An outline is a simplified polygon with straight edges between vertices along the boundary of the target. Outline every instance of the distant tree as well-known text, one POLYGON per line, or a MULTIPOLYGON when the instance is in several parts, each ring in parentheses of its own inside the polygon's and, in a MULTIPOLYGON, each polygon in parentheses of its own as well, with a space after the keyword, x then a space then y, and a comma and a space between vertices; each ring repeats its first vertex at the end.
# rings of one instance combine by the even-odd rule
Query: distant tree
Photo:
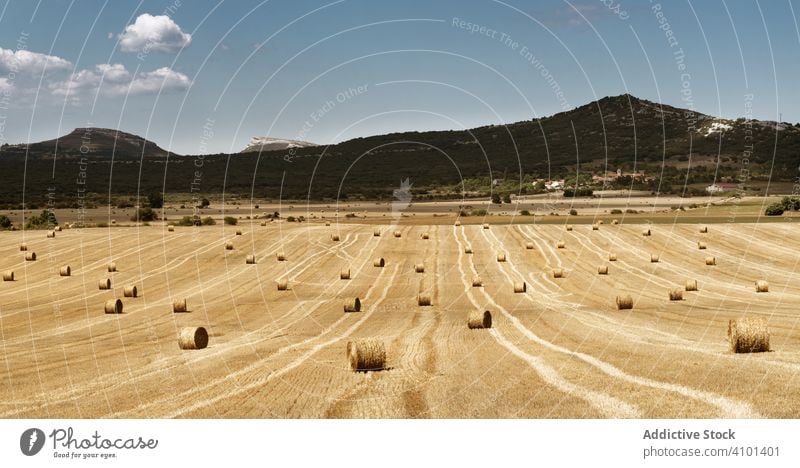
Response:
POLYGON ((12 224, 12 223, 10 219, 5 215, 0 215, 0 228, 5 229, 11 228, 12 224))
POLYGON ((571 209, 569 212, 569 214, 573 216, 577 216, 578 214, 578 213, 575 209, 571 209))
POLYGON ((26 229, 45 229, 58 224, 55 214, 51 211, 47 210, 43 210, 40 215, 29 218, 26 224, 26 229))
POLYGON ((205 208, 210 206, 210 202, 207 198, 203 198, 199 206, 201 208, 205 208))
POLYGON ((491 195, 491 202, 494 204, 501 204, 502 202, 500 195, 496 193, 495 193, 491 195))
POLYGON ((511 199, 510 194, 505 194, 503 197, 503 202, 506 203, 511 203, 511 199))
POLYGON ((157 219, 157 214, 152 208, 148 207, 140 208, 134 213, 135 214, 131 217, 131 221, 138 222, 148 222, 153 221, 157 219))
POLYGON ((164 202, 164 198, 162 193, 158 192, 153 192, 148 195, 148 203, 151 208, 155 209, 159 209, 163 207, 164 202))

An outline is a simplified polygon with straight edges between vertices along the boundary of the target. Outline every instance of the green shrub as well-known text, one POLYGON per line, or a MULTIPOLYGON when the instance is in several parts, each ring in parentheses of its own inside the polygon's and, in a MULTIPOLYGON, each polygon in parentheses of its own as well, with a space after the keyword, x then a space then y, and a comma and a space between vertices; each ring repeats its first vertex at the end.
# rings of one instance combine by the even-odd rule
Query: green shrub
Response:
POLYGON ((201 224, 206 226, 215 225, 216 225, 216 221, 211 217, 209 216, 202 219, 201 224))
POLYGON ((158 192, 153 192, 148 195, 148 203, 151 208, 158 209, 163 207, 164 202, 164 198, 162 193, 158 192))
POLYGON ((200 225, 201 221, 199 217, 195 216, 184 216, 176 223, 175 224, 179 226, 191 226, 200 225))
POLYGON ((521 210, 520 213, 521 216, 530 216, 531 214, 529 210, 521 210))
POLYGON ((628 214, 637 214, 638 212, 637 210, 631 209, 627 209, 624 211, 628 214))
POLYGON ((55 214, 51 211, 45 209, 39 216, 33 216, 29 218, 26 224, 26 229, 45 229, 49 228, 58 224, 55 214))
POLYGON ((577 216, 578 214, 578 213, 575 209, 571 209, 569 212, 570 215, 577 216))
POLYGON ((12 225, 11 219, 9 218, 5 215, 0 215, 0 229, 7 229, 11 227, 12 225))
POLYGON ((238 223, 238 219, 234 217, 230 216, 225 216, 223 220, 224 220, 224 224, 229 225, 237 225, 238 223))
POLYGON ((146 207, 144 208, 139 208, 134 214, 131 218, 131 221, 138 222, 148 222, 153 221, 157 219, 157 214, 152 208, 146 207))
POLYGON ((296 220, 297 219, 293 216, 288 216, 287 219, 288 222, 295 222, 296 220))
POLYGON ((783 203, 773 203, 766 207, 765 211, 765 215, 770 216, 779 216, 783 214, 785 210, 783 203))
POLYGON ((610 214, 621 214, 624 212, 620 209, 612 209, 610 212, 610 214))

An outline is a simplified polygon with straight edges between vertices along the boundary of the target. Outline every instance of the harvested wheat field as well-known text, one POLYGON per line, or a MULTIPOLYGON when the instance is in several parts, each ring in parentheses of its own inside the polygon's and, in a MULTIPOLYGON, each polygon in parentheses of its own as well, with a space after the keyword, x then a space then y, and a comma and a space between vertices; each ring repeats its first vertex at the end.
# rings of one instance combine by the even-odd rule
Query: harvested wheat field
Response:
POLYGON ((642 236, 642 225, 576 225, 568 232, 563 225, 454 225, 451 219, 446 224, 381 226, 383 232, 399 232, 400 236, 374 236, 375 225, 274 223, 245 225, 233 251, 220 248, 232 234, 221 226, 179 227, 167 235, 164 226, 75 230, 67 228, 52 239, 39 232, 4 232, 0 237, 0 271, 14 271, 13 281, 0 282, 0 416, 6 418, 613 418, 721 418, 800 417, 800 279, 797 272, 800 234, 790 223, 712 225, 705 250, 698 250, 698 225, 653 225, 651 236, 642 236), (730 320, 756 319, 769 339, 768 352, 733 353, 728 338, 730 320), (347 343, 373 343, 362 351, 370 364, 354 370, 347 343), (475 311, 491 313, 491 327, 469 328, 466 318, 475 311), (690 280, 701 286, 682 292, 682 300, 671 300, 666 292, 682 288, 690 280), (116 265, 110 289, 98 289, 112 260, 116 265), (124 301, 123 313, 103 313, 106 302, 124 301), (341 304, 360 298, 361 310, 344 313, 341 304), (634 308, 618 310, 615 299, 628 294, 634 308), (610 275, 598 274, 598 267, 609 266, 609 251, 617 255, 610 275), (39 255, 36 262, 25 261, 22 242, 39 255), (188 302, 186 313, 173 313, 173 301, 188 302), (757 293, 754 283, 768 278, 768 293, 757 293), (124 286, 137 285, 137 297, 123 297, 124 286), (420 308, 416 299, 424 293, 432 305, 420 308), (291 287, 280 292, 274 283, 285 279, 291 287), (71 276, 58 275, 63 265, 71 265, 71 276), (385 268, 372 267, 377 258, 385 258, 385 268), (525 292, 515 293, 513 285, 525 282, 525 292), (506 262, 497 262, 497 252, 507 252, 506 262), (717 266, 706 267, 707 256, 714 256, 717 266), (263 261, 284 253, 286 261, 263 261), (553 279, 554 270, 563 270, 563 278, 553 279), (249 254, 262 261, 246 264, 249 254), (424 272, 414 272, 424 258, 424 272))

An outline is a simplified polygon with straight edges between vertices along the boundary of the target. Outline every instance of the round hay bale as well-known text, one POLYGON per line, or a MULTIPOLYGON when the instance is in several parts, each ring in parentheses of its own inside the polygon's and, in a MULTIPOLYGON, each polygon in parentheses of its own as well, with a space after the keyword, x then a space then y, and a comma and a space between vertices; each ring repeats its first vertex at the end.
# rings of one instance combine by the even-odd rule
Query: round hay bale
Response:
POLYGON ((553 278, 563 278, 564 273, 563 270, 564 269, 558 268, 554 269, 553 268, 552 275, 553 273, 553 278))
POLYGON ((633 307, 633 298, 629 295, 617 295, 616 300, 617 310, 632 309, 633 307))
POLYGON ((651 231, 649 228, 644 230, 642 232, 643 237, 644 236, 651 236, 651 231))
POLYGON ((506 255, 503 253, 498 253, 497 256, 497 262, 506 262, 506 255))
POLYGON ((341 270, 340 275, 340 279, 343 280, 349 280, 351 277, 350 268, 341 270))
POLYGON ((184 299, 173 301, 173 312, 176 313, 183 313, 188 312, 188 308, 186 299, 184 297, 184 299))
POLYGON ((138 295, 138 291, 137 286, 133 285, 131 286, 124 286, 123 291, 124 297, 131 297, 136 298, 138 295))
POLYGON ((536 247, 535 246, 533 242, 530 242, 526 243, 526 249, 528 250, 532 250, 536 247))
POLYGON ((382 268, 385 266, 385 262, 384 258, 380 257, 380 258, 375 259, 373 263, 373 266, 378 268, 382 268))
POLYGON ((697 280, 687 280, 685 284, 685 291, 697 291, 698 289, 697 280))
POLYGON ((767 281, 765 280, 757 280, 755 283, 756 292, 760 293, 769 291, 769 285, 767 281))
POLYGON ((609 253, 608 258, 609 261, 613 262, 617 261, 617 255, 614 253, 609 253))
POLYGON ((277 290, 280 291, 284 291, 288 290, 288 280, 286 279, 282 279, 277 281, 277 290))
POLYGON ((394 231, 393 236, 396 238, 401 238, 401 231, 394 231))
POLYGON ((488 230, 490 227, 488 223, 484 223, 483 225, 483 229, 484 229, 488 230))
POLYGON ((255 264, 256 262, 256 260, 255 255, 247 255, 246 258, 246 264, 255 264))
POLYGON ((431 298, 429 294, 425 294, 422 293, 418 294, 417 299, 418 306, 431 306, 431 298))
POLYGON ((107 266, 107 271, 110 273, 116 272, 117 270, 117 266, 115 262, 110 262, 107 266))
POLYGON ((708 230, 707 226, 704 226, 699 229, 700 234, 701 233, 707 233, 708 231, 708 230))
POLYGON ((601 219, 597 221, 598 226, 599 225, 603 225, 604 224, 604 220, 601 219))
POLYGON ((565 247, 565 242, 562 240, 557 242, 557 248, 560 249, 564 249, 565 247))
POLYGON ((468 320, 467 324, 469 329, 482 329, 491 328, 492 324, 492 317, 490 311, 487 310, 483 311, 478 310, 474 310, 469 313, 468 320))
POLYGON ((599 225, 595 224, 591 226, 593 231, 599 230, 599 225))
POLYGON ((468 247, 465 247, 464 252, 466 254, 473 254, 473 250, 470 246, 466 246, 468 247))
POLYGON ((277 261, 281 262, 286 261, 287 258, 285 253, 283 252, 278 252, 277 251, 276 256, 277 261))
POLYGON ((344 304, 343 309, 345 313, 354 312, 361 312, 361 300, 357 297, 352 300, 346 301, 344 304))
POLYGON ((381 235, 381 231, 379 229, 375 229, 373 233, 373 236, 376 237, 380 237, 381 235))
POLYGON ((67 277, 71 276, 71 267, 69 266, 62 266, 59 271, 59 275, 63 277, 67 277))
POLYGON ((566 225, 566 231, 571 231, 573 230, 573 226, 571 225, 566 225))
POLYGON ((240 236, 243 234, 242 230, 238 230, 238 228, 235 233, 235 235, 240 236))
POLYGON ((111 280, 108 278, 105 279, 98 282, 98 286, 99 290, 110 290, 111 288, 111 280))
POLYGON ((167 226, 168 232, 174 232, 175 228, 173 224, 172 226, 171 224, 167 226))
POLYGON ((598 274, 601 275, 607 275, 608 273, 608 266, 603 265, 598 267, 598 274))
POLYGON ((699 250, 704 250, 707 248, 705 242, 701 241, 698 241, 697 244, 699 250))
POLYGON ((203 349, 207 347, 209 339, 209 335, 204 327, 183 327, 179 333, 178 340, 179 348, 185 350, 190 350, 203 349))
POLYGON ((63 231, 62 230, 61 226, 55 226, 54 229, 54 231, 59 232, 63 231))
POLYGON ((715 257, 711 256, 705 258, 705 264, 708 266, 712 266, 716 265, 716 261, 715 257))
POLYGON ((325 224, 326 227, 329 227, 330 226, 330 222, 328 221, 326 221, 325 224))
POLYGON ((417 265, 416 263, 414 268, 416 273, 424 273, 425 269, 425 267, 423 263, 418 263, 417 265))
POLYGON ((460 220, 456 220, 454 224, 456 227, 461 226, 461 224, 460 220))
POLYGON ((262 221, 261 223, 260 221, 260 226, 264 227, 268 224, 264 221, 262 221))
POLYGON ((651 255, 650 259, 651 263, 658 263, 659 261, 659 255, 657 254, 651 254, 651 255))
POLYGON ((54 238, 55 236, 55 231, 51 231, 53 230, 49 231, 48 231, 46 235, 47 238, 54 238))
POLYGON ((3 272, 3 281, 11 282, 15 281, 14 272, 9 270, 3 272))
POLYGON ((234 250, 234 244, 231 242, 226 242, 225 247, 226 250, 234 250))
POLYGON ((765 320, 761 318, 741 318, 729 320, 728 333, 728 337, 730 348, 733 353, 741 353, 766 352, 770 351, 770 334, 765 320))
POLYGON ((331 241, 335 242, 339 242, 340 240, 340 236, 337 234, 332 234, 331 237, 331 241))
POLYGON ((619 224, 619 220, 617 219, 613 219, 612 221, 612 225, 617 225, 619 224))
POLYGON ((482 279, 478 276, 474 276, 472 280, 472 287, 482 287, 482 279))
POLYGON ((671 301, 679 301, 683 300, 683 290, 679 288, 673 288, 675 289, 670 289, 668 293, 670 302, 671 301))
POLYGON ((379 371, 384 369, 386 364, 386 352, 383 342, 373 339, 359 339, 350 341, 347 343, 347 357, 352 371, 357 372, 379 371))
POLYGON ((27 251, 28 249, 28 247, 26 243, 22 243, 21 245, 20 243, 19 250, 22 251, 27 251))
POLYGON ((25 255, 25 260, 28 261, 36 261, 37 257, 35 252, 27 252, 25 255))
POLYGON ((119 299, 110 299, 105 302, 104 309, 105 314, 123 314, 123 302, 119 299))
POLYGON ((429 233, 425 232, 421 234, 421 239, 426 240, 430 239, 429 238, 429 233))
POLYGON ((520 282, 515 282, 513 286, 513 291, 518 294, 521 293, 525 293, 527 290, 527 286, 526 282, 522 281, 520 282))

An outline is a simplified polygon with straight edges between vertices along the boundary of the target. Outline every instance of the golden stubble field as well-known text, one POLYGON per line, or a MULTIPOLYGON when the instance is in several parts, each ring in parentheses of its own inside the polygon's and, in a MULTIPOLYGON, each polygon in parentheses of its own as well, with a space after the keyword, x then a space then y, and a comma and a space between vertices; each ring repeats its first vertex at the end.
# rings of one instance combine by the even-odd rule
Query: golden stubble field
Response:
POLYGON ((798 329, 800 234, 791 224, 708 224, 708 233, 700 233, 697 224, 654 225, 651 237, 642 236, 643 225, 576 225, 569 233, 563 225, 438 225, 276 224, 167 229, 163 226, 65 230, 48 239, 44 231, 8 232, 0 234, 0 271, 13 270, 15 278, 0 285, 0 418, 186 417, 223 418, 575 418, 800 417, 800 333, 798 329), (726 336, 728 320, 745 316, 765 318, 770 329, 772 353, 731 354, 726 336), (347 342, 360 337, 383 341, 387 354, 386 371, 364 373, 351 371, 346 354, 347 342), (185 326, 204 326, 211 336, 206 349, 184 350, 178 347, 178 331, 185 326), (491 329, 467 329, 468 314, 489 309, 494 320, 491 329), (697 280, 698 290, 684 292, 682 301, 669 301, 668 290, 683 287, 687 280, 697 280), (123 314, 104 314, 105 301, 118 297, 124 302, 123 314), (635 302, 632 310, 616 310, 615 298, 618 294, 630 294, 635 302), (343 304, 357 296, 362 302, 361 312, 343 313, 343 304), (187 300, 188 313, 173 313, 173 300, 187 300), (430 294, 432 306, 417 306, 418 293, 430 294), (25 261, 20 243, 37 254, 37 261, 25 261), (123 287, 137 285, 138 298, 123 297, 123 287), (770 292, 756 293, 755 281, 768 280, 770 292), (111 278, 111 290, 100 290, 97 282, 111 278), (525 293, 514 293, 514 282, 526 282, 525 293), (71 277, 59 276, 60 267, 71 266, 71 277), (288 280, 286 291, 277 290, 278 280, 288 280), (339 279, 341 270, 350 269, 350 280, 339 279), (372 265, 378 257, 386 260, 383 269, 372 265), (256 255, 256 264, 245 264, 246 255, 256 255), (109 274, 107 264, 114 261, 118 271, 109 274), (716 257, 716 265, 705 265, 708 256, 716 257), (483 286, 472 287, 477 275, 483 286))

